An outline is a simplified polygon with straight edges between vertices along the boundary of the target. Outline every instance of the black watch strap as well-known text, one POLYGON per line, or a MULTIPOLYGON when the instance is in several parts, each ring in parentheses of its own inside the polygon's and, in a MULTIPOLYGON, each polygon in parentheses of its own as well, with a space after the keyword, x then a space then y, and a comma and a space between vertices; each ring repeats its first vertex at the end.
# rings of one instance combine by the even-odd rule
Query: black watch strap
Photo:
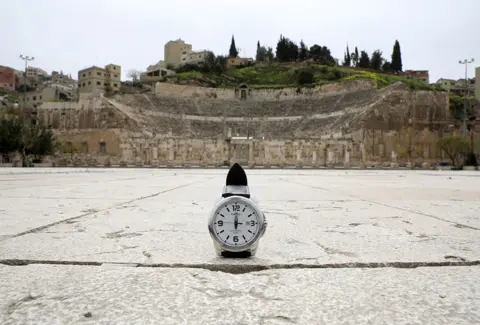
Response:
POLYGON ((231 258, 247 258, 251 256, 251 251, 236 252, 224 251, 221 254, 222 257, 231 258))

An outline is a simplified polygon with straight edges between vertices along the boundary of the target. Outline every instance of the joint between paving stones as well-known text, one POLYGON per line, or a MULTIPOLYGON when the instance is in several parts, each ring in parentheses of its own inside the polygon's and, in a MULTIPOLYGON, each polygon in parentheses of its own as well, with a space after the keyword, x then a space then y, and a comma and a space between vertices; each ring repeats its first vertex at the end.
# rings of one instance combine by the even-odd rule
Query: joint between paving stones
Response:
POLYGON ((8 266, 24 266, 37 264, 42 265, 59 265, 82 266, 114 266, 137 267, 145 268, 200 269, 208 270, 214 272, 220 272, 232 274, 243 274, 271 270, 313 269, 337 269, 344 268, 353 269, 392 268, 414 269, 421 267, 463 267, 476 266, 480 265, 480 260, 468 261, 421 262, 364 262, 342 263, 318 264, 274 264, 270 265, 252 264, 234 264, 187 264, 175 263, 171 264, 165 263, 152 263, 154 264, 140 263, 110 262, 80 261, 46 260, 10 259, 2 259, 0 264, 8 266))

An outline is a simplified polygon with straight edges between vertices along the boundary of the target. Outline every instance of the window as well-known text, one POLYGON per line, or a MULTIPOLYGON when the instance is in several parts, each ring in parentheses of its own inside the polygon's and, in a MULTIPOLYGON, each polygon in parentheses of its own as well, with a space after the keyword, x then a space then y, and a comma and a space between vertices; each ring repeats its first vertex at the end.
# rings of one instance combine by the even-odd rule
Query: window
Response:
POLYGON ((116 67, 112 67, 114 68, 115 71, 116 69, 116 67))
POLYGON ((105 72, 104 77, 107 77, 107 74, 105 72))
POLYGON ((114 77, 117 78, 118 78, 118 74, 115 74, 114 77))
POLYGON ((101 85, 101 82, 97 81, 97 85, 101 85))
POLYGON ((86 74, 84 72, 82 76, 85 77, 86 77, 86 74))
POLYGON ((91 71, 87 73, 89 74, 87 75, 91 75, 91 71))
POLYGON ((108 86, 108 84, 106 83, 104 83, 104 86, 108 86))
POLYGON ((39 100, 42 100, 42 96, 39 96, 39 100))
POLYGON ((32 100, 36 100, 36 96, 33 96, 32 100))
POLYGON ((114 87, 118 87, 118 83, 117 85, 115 82, 114 87))
POLYGON ((101 76, 101 72, 97 72, 97 76, 101 76))
POLYGON ((83 83, 83 87, 85 87, 85 83, 83 83))
POLYGON ((91 83, 91 81, 88 81, 89 86, 91 83))
POLYGON ((99 145, 99 153, 103 153, 102 154, 106 153, 106 146, 105 142, 100 142, 99 145))

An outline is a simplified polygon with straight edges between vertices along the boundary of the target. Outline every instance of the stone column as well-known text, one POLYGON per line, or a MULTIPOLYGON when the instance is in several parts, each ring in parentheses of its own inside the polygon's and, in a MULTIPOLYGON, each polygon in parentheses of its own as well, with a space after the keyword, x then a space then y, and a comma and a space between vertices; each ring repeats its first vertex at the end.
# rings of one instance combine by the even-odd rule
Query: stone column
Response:
POLYGON ((333 168, 334 166, 334 152, 330 149, 328 149, 327 154, 327 167, 333 168))
POLYGON ((296 151, 296 166, 297 168, 301 168, 303 167, 302 154, 302 148, 301 146, 297 146, 296 151))
POLYGON ((249 151, 248 166, 249 168, 253 168, 255 164, 254 159, 254 154, 253 147, 254 145, 252 141, 250 144, 249 142, 249 151))
POLYGON ((167 143, 168 149, 168 156, 167 167, 171 167, 174 165, 175 153, 175 143, 172 141, 168 141, 168 145, 167 143))
POLYGON ((187 144, 186 142, 184 149, 185 147, 185 152, 183 164, 184 167, 190 167, 192 162, 192 147, 190 139, 187 144))
POLYGON ((345 152, 344 162, 344 166, 345 168, 349 168, 350 166, 350 153, 348 149, 346 149, 345 152))
POLYGON ((391 157, 391 162, 390 167, 393 168, 398 168, 399 166, 399 164, 397 162, 397 156, 396 152, 392 150, 391 157))
POLYGON ((157 145, 159 144, 152 144, 151 152, 152 158, 151 166, 156 167, 158 166, 158 149, 157 145))
POLYGON ((312 167, 316 167, 317 165, 317 154, 315 148, 314 149, 312 153, 312 167))
POLYGON ((268 146, 264 144, 264 167, 269 167, 270 165, 270 157, 269 148, 268 146))
POLYGON ((366 168, 366 152, 365 148, 364 143, 361 143, 360 145, 361 159, 360 168, 366 168))

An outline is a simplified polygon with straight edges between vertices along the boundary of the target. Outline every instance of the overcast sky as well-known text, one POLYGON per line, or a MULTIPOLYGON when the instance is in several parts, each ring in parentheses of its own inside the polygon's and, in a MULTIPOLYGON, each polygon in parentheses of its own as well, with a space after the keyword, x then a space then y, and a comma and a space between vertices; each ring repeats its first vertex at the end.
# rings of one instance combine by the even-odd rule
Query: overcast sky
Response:
MULTIPOLYGON (((0 64, 23 70, 23 63, 19 58, 20 54, 36 57, 31 64, 49 71, 62 70, 76 79, 78 70, 94 65, 101 66, 111 63, 122 65, 124 79, 128 69, 145 70, 147 66, 164 58, 163 46, 166 42, 180 38, 193 45, 194 50, 210 49, 217 54, 227 54, 233 33, 241 56, 255 57, 257 39, 264 45, 275 47, 280 34, 298 42, 302 39, 309 46, 316 44, 329 46, 334 57, 342 59, 346 44, 371 53, 377 49, 382 50, 385 57, 390 58, 395 38, 400 41, 404 69, 430 70, 430 83, 442 77, 458 79, 464 77, 464 67, 457 62, 461 59, 473 57, 480 63, 480 0, 297 0, 247 0, 237 1, 215 0, 134 0, 2 0, 2 18, 0 22, 0 64)), ((474 66, 469 67, 469 77, 474 77, 474 66)))

